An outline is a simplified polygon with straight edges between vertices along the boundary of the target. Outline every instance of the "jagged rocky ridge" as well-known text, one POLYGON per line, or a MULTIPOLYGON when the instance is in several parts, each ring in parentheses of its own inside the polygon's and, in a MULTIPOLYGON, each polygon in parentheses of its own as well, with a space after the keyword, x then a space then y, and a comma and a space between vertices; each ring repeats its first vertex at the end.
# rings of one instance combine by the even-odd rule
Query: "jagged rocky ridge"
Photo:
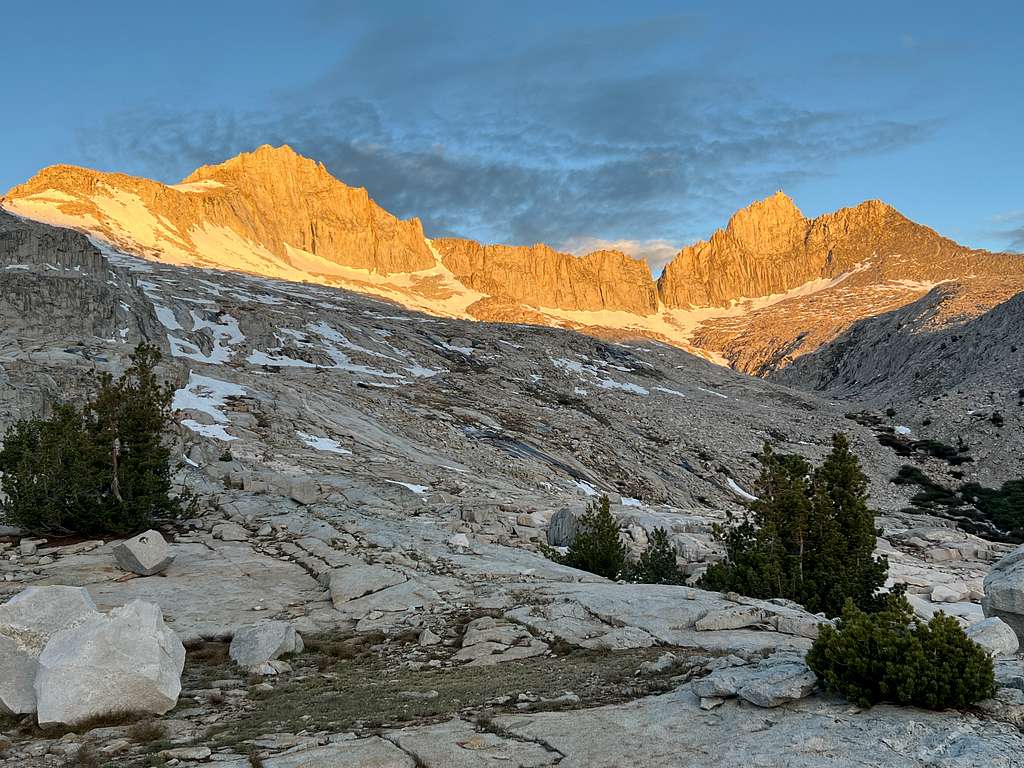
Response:
POLYGON ((445 316, 562 326, 609 338, 654 338, 680 346, 749 373, 765 374, 831 341, 855 322, 912 303, 941 282, 958 280, 965 298, 959 309, 976 315, 1024 289, 1024 273, 1019 256, 967 249, 908 219, 878 200, 808 220, 782 192, 741 210, 707 241, 683 248, 655 282, 645 264, 616 251, 597 251, 580 258, 540 244, 528 246, 486 245, 463 239, 425 240, 418 220, 399 221, 370 200, 365 190, 348 188, 316 163, 287 148, 262 147, 218 165, 201 167, 177 186, 68 166, 52 166, 8 193, 2 204, 19 215, 85 230, 126 251, 165 262, 233 269, 271 277, 333 285, 391 298, 409 307, 445 316))

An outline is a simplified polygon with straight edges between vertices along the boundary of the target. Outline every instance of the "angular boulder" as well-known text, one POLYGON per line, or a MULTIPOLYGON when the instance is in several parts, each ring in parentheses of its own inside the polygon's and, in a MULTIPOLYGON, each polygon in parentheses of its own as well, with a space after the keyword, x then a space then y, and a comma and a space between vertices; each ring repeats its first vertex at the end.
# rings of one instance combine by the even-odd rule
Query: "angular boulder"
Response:
POLYGON ((585 507, 567 506, 555 512, 550 521, 547 532, 547 541, 549 546, 561 547, 571 546, 575 540, 579 527, 579 519, 585 512, 585 507))
POLYGON ((331 572, 329 580, 329 588, 333 604, 336 608, 348 602, 405 582, 408 577, 396 571, 379 565, 352 565, 331 572))
POLYGON ((164 571, 173 561, 175 556, 166 541, 160 533, 154 530, 149 530, 115 546, 113 553, 117 564, 123 569, 142 576, 150 576, 164 571))
POLYGON ((229 648, 229 656, 241 667, 253 667, 267 664, 283 655, 301 652, 304 648, 303 640, 290 623, 283 621, 266 621, 241 626, 236 630, 229 648))
POLYGON ((770 708, 808 696, 814 689, 817 681, 816 676, 807 666, 802 657, 785 653, 777 653, 754 665, 728 667, 716 670, 707 676, 693 683, 693 692, 702 699, 719 699, 738 697, 760 707, 770 708))
POLYGON ((39 668, 35 679, 38 719, 40 726, 61 724, 72 726, 97 717, 131 713, 163 714, 174 707, 181 690, 180 678, 184 664, 185 650, 177 635, 164 623, 161 610, 157 604, 136 600, 105 615, 91 616, 79 625, 60 631, 50 639, 39 658, 39 668))
POLYGON ((100 615, 85 588, 59 586, 29 587, 0 607, 0 712, 8 714, 28 714, 36 711, 36 698, 34 683, 38 668, 38 659, 48 641, 58 632, 100 615))
POLYGON ((984 595, 982 602, 983 611, 986 617, 997 617, 1003 620, 1015 633, 1019 641, 1024 640, 1024 544, 1014 549, 995 564, 985 578, 983 583, 984 595))
POLYGON ((1019 640, 1011 627, 998 617, 990 617, 966 627, 965 634, 993 656, 1014 656, 1019 649, 1019 640))

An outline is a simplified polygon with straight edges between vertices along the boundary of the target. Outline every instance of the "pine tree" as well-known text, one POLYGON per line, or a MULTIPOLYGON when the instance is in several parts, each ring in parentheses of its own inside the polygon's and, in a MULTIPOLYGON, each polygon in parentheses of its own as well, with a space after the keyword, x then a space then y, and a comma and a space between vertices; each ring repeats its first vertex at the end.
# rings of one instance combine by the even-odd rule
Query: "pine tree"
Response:
POLYGON ((836 692, 860 706, 868 706, 885 701, 937 709, 966 706, 993 695, 996 689, 992 660, 982 648, 968 638, 955 619, 940 612, 926 624, 917 619, 901 590, 897 589, 879 601, 879 611, 865 614, 848 599, 837 625, 824 625, 807 655, 808 666, 816 673, 823 687, 836 692))
POLYGON ((49 418, 20 420, 7 431, 0 454, 0 486, 7 498, 0 502, 0 513, 6 521, 32 533, 55 535, 74 533, 132 533, 150 526, 154 518, 178 513, 178 500, 171 495, 170 453, 163 436, 170 423, 171 388, 158 382, 154 369, 160 357, 157 348, 141 344, 133 353, 130 367, 115 381, 108 373, 100 377, 95 397, 79 409, 69 403, 56 404, 49 418))
POLYGON ((666 531, 660 527, 653 530, 647 547, 635 563, 630 564, 627 569, 627 579, 632 582, 654 584, 683 584, 684 576, 676 563, 676 551, 670 542, 666 531))
POLYGON ((842 609, 847 597, 852 597, 856 605, 863 610, 873 610, 878 607, 878 590, 884 585, 888 570, 887 560, 883 557, 874 558, 877 532, 873 513, 868 506, 868 481, 856 456, 851 452, 845 435, 833 435, 833 449, 822 465, 814 473, 814 518, 817 523, 818 539, 815 545, 820 554, 809 574, 811 591, 816 598, 814 610, 824 611, 830 615, 837 615, 842 609))
POLYGON ((586 513, 579 518, 577 535, 566 553, 560 560, 563 564, 593 573, 613 580, 619 578, 626 564, 626 548, 620 537, 618 524, 610 511, 608 496, 602 496, 600 500, 591 504, 586 513))
POLYGON ((108 373, 102 376, 96 397, 87 408, 88 426, 97 449, 105 452, 106 474, 109 478, 104 515, 108 529, 117 533, 126 533, 144 526, 155 517, 175 512, 178 504, 170 495, 170 452, 162 436, 169 422, 173 388, 158 381, 154 369, 160 358, 159 349, 149 345, 139 345, 131 356, 131 366, 115 381, 108 373))
POLYGON ((750 517, 738 523, 732 521, 717 531, 726 548, 726 559, 709 567, 700 584, 708 589, 737 592, 759 598, 783 597, 797 601, 810 610, 837 616, 848 597, 865 610, 876 608, 876 594, 884 584, 887 572, 886 559, 872 557, 875 543, 874 515, 867 505, 867 481, 843 434, 833 437, 833 450, 821 467, 814 471, 803 457, 776 455, 767 444, 759 458, 763 469, 756 485, 758 499, 750 504, 750 517))

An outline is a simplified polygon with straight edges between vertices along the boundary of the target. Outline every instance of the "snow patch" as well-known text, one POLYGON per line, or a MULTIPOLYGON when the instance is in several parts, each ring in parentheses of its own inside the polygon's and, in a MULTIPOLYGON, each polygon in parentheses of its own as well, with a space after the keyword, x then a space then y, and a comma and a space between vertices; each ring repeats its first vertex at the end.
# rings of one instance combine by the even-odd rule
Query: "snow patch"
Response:
POLYGON ((696 388, 708 394, 724 399, 728 399, 728 396, 722 394, 716 391, 702 387, 698 387, 696 388))
POLYGON ((348 455, 353 452, 341 446, 333 439, 326 437, 318 437, 302 431, 295 432, 303 442, 308 446, 317 450, 335 453, 342 455, 348 455))
POLYGON ((656 391, 662 392, 668 394, 670 394, 681 397, 687 397, 683 392, 673 389, 658 386, 653 388, 656 391))
POLYGON ((418 495, 423 494, 431 489, 429 486, 390 480, 386 480, 385 482, 403 487, 418 495))
POLYGON ((233 440, 237 438, 227 433, 223 426, 228 423, 228 418, 222 410, 226 403, 227 398, 245 396, 246 390, 239 385, 190 372, 188 384, 174 393, 171 408, 176 411, 196 411, 206 414, 214 421, 215 425, 204 425, 192 419, 182 420, 182 425, 199 434, 221 440, 233 440))
POLYGON ((598 381, 598 386, 604 389, 612 389, 625 391, 644 396, 648 395, 649 391, 643 387, 629 382, 619 382, 609 379, 603 379, 598 381))
POLYGON ((751 494, 742 489, 731 477, 727 477, 726 480, 727 484, 732 491, 743 498, 749 501, 757 501, 759 498, 751 494))

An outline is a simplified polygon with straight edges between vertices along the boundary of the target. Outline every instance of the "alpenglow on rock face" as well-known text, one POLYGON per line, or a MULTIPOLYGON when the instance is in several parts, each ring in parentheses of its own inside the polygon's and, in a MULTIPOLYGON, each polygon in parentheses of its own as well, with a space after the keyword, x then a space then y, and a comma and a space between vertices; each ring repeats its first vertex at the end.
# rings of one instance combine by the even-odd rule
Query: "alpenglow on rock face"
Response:
POLYGON ((430 269, 436 262, 425 242, 419 220, 400 221, 370 199, 365 189, 348 187, 329 174, 323 165, 298 155, 288 147, 263 146, 253 152, 241 154, 222 164, 200 167, 178 185, 169 186, 145 179, 62 165, 49 167, 26 183, 10 190, 8 197, 21 202, 14 209, 30 217, 41 211, 71 219, 87 217, 94 222, 91 228, 126 249, 180 263, 203 265, 212 251, 227 262, 215 265, 263 274, 303 270, 328 275, 338 266, 387 274, 430 269), (246 243, 261 247, 247 253, 246 243))
POLYGON ((140 712, 163 714, 175 706, 181 690, 180 679, 184 664, 185 650, 177 635, 165 625, 159 605, 136 600, 105 615, 92 616, 78 626, 59 632, 50 639, 40 657, 35 683, 39 725, 44 726, 54 724, 75 725, 95 717, 140 712))
POLYGON ((596 251, 581 257, 559 252, 543 244, 529 246, 484 245, 471 240, 448 238, 434 240, 433 245, 440 254, 446 267, 467 287, 493 297, 510 299, 529 306, 581 311, 618 310, 644 315, 654 314, 658 309, 658 295, 647 264, 617 251, 596 251))
POLYGON ((347 187, 321 165, 287 148, 264 146, 219 164, 201 167, 177 185, 64 165, 50 167, 8 192, 1 206, 23 217, 81 230, 127 253, 167 263, 222 269, 287 280, 337 286, 378 296, 440 316, 575 328, 595 336, 623 339, 652 338, 703 352, 707 357, 751 373, 768 373, 834 340, 857 321, 909 305, 940 283, 956 280, 965 299, 952 314, 974 316, 1024 289, 1024 260, 1012 254, 995 254, 962 247, 875 199, 810 220, 781 192, 740 210, 707 240, 682 248, 655 283, 647 264, 617 251, 599 250, 579 257, 545 245, 515 246, 479 243, 462 237, 427 240, 418 219, 400 220, 370 199, 366 190, 347 187))

